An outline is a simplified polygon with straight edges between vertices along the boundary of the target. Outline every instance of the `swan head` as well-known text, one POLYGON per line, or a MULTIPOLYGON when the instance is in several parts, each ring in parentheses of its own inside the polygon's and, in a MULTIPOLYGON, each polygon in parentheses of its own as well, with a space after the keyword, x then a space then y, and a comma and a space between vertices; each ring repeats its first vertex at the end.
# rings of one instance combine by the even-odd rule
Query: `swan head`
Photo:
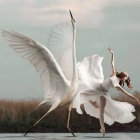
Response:
POLYGON ((71 10, 69 10, 71 18, 71 22, 73 26, 74 26, 76 22, 74 18, 73 17, 71 10))

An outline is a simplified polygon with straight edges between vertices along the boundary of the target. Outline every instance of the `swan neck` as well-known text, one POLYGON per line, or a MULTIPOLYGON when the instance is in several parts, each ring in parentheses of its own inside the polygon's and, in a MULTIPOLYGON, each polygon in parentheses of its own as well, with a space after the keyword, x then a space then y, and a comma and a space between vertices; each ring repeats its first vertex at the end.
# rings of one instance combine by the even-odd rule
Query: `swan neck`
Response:
POLYGON ((77 76, 78 78, 77 73, 76 62, 77 64, 76 55, 76 48, 75 44, 76 36, 76 29, 74 24, 73 27, 73 37, 72 50, 73 66, 73 72, 71 84, 73 84, 71 85, 75 84, 76 80, 77 82, 77 76))

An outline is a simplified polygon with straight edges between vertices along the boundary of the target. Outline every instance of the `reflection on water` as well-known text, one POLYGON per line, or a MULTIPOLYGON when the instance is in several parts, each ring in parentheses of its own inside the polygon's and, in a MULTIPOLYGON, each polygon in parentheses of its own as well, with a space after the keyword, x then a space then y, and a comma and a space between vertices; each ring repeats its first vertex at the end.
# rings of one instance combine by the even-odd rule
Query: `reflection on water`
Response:
POLYGON ((29 136, 24 137, 23 134, 0 134, 0 140, 101 140, 99 139, 106 140, 140 140, 140 133, 106 133, 106 136, 103 138, 100 133, 76 133, 76 137, 71 136, 71 134, 69 133, 31 133, 29 134, 27 135, 29 136))

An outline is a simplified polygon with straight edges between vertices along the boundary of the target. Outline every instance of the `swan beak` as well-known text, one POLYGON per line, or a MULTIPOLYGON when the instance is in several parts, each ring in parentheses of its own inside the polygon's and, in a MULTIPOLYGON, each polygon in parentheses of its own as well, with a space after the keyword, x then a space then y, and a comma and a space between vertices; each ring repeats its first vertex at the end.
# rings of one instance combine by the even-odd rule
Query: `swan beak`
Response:
POLYGON ((69 10, 71 18, 71 20, 75 22, 75 18, 74 20, 71 10, 69 10))

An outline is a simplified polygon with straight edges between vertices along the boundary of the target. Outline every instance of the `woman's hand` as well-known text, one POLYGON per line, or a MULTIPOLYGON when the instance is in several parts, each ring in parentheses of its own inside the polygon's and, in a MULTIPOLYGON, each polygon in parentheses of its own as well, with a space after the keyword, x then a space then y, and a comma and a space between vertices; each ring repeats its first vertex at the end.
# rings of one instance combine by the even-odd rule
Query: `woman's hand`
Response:
POLYGON ((138 98, 135 98, 136 102, 140 105, 140 100, 139 102, 138 98))
POLYGON ((112 52, 111 48, 107 48, 110 53, 113 54, 113 50, 112 52))

